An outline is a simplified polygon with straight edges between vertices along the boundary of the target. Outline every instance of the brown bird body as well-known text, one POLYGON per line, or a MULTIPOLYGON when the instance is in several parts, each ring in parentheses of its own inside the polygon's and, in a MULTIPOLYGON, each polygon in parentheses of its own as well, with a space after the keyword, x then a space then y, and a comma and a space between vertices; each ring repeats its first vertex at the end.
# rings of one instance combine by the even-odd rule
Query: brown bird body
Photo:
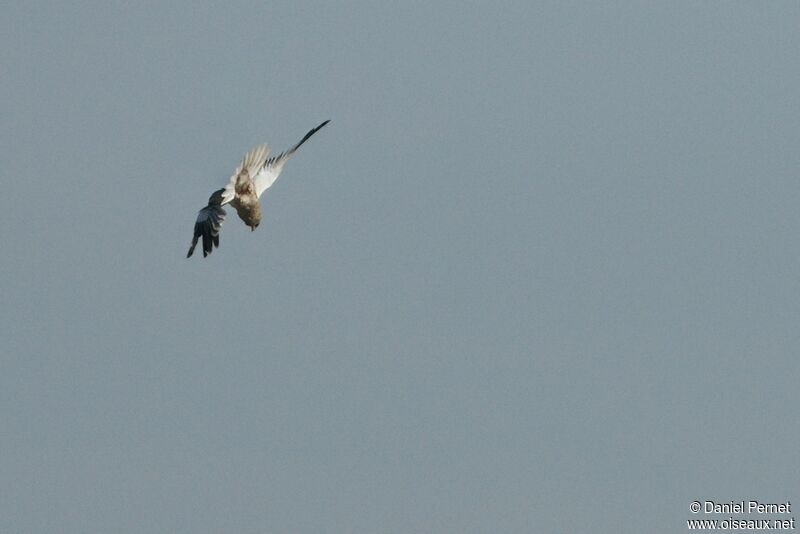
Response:
POLYGON ((254 181, 250 178, 248 170, 244 168, 236 179, 235 191, 236 195, 230 204, 234 207, 238 215, 245 224, 250 227, 252 232, 259 225, 262 218, 259 198, 256 192, 256 187, 254 181))

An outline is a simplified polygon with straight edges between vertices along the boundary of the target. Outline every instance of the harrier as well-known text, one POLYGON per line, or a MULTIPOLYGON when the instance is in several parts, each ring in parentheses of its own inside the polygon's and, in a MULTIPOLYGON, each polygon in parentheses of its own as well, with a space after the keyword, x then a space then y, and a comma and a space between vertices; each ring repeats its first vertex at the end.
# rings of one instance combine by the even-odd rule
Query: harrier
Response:
POLYGON ((210 254, 215 246, 219 248, 219 235, 226 213, 222 206, 229 204, 233 206, 240 218, 254 231, 261 221, 261 211, 259 199, 263 192, 271 186, 280 174, 287 160, 306 140, 331 121, 327 120, 311 130, 292 148, 274 157, 269 157, 270 150, 267 144, 257 145, 247 152, 225 187, 214 192, 209 199, 208 205, 199 211, 194 228, 194 235, 186 258, 191 257, 199 238, 202 236, 203 252, 204 257, 210 254))

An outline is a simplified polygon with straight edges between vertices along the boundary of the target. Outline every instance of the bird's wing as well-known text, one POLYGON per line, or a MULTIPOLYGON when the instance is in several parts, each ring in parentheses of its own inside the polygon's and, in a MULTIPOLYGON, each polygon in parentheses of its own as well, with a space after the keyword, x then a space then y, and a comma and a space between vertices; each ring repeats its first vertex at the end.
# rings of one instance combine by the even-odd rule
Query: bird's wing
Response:
POLYGON ((202 237, 203 247, 203 256, 205 257, 210 254, 215 246, 219 248, 219 235, 226 213, 223 207, 222 209, 224 189, 220 189, 213 194, 209 199, 208 205, 199 211, 195 224, 193 238, 186 258, 191 257, 199 238, 202 237))
POLYGON ((255 177, 254 182, 256 191, 256 195, 260 198, 261 194, 272 185, 280 174, 287 158, 284 154, 281 154, 273 158, 270 158, 255 177))
POLYGON ((261 144, 252 148, 246 153, 241 162, 232 175, 222 194, 222 205, 230 202, 235 198, 237 185, 241 186, 243 181, 257 175, 264 166, 270 153, 270 147, 266 144, 261 144))
POLYGON ((331 121, 327 120, 312 130, 311 130, 292 148, 272 158, 267 159, 265 163, 256 175, 251 174, 255 184, 256 194, 259 198, 262 193, 272 185, 280 174, 285 163, 293 153, 315 133, 331 121))

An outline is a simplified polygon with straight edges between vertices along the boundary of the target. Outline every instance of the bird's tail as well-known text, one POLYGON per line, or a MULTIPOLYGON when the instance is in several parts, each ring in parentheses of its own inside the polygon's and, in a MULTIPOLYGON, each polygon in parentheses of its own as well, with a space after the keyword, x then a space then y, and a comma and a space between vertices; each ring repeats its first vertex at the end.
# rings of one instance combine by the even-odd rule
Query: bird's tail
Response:
POLYGON ((304 143, 313 135, 319 130, 329 123, 331 120, 326 120, 318 126, 309 131, 295 146, 285 152, 283 156, 288 158, 290 156, 304 143))

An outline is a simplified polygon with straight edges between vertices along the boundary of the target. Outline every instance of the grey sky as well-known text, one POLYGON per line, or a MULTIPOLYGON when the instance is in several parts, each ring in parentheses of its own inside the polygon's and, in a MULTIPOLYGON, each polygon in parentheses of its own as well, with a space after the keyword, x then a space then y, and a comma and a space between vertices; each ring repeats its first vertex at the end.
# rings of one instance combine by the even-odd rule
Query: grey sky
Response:
POLYGON ((0 531, 28 533, 397 532, 676 532, 685 530, 691 500, 800 502, 798 412, 800 169, 800 5, 792 2, 508 3, 235 2, 216 5, 187 2, 25 2, 8 9, 0 22, 0 149, 3 183, 0 333, 0 531), (218 251, 208 258, 185 259, 196 212, 227 179, 246 150, 261 141, 283 151, 326 118, 333 121, 301 148, 263 199, 264 219, 255 233, 229 214, 218 251))

